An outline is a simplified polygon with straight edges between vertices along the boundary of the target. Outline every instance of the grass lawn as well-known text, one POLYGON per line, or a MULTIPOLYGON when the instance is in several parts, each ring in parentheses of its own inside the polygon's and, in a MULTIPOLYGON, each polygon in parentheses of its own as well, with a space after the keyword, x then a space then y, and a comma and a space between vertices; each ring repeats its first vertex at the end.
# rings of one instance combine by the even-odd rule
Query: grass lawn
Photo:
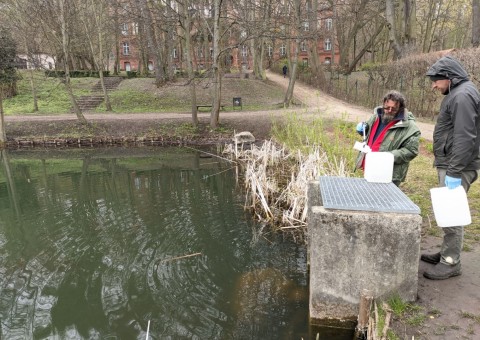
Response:
MULTIPOLYGON (((123 80, 116 90, 109 92, 111 102, 114 112, 118 113, 163 112, 191 112, 191 101, 190 88, 185 79, 181 78, 167 86, 157 88, 154 83, 154 78, 132 78, 123 80)), ((39 114, 60 114, 70 112, 71 104, 65 87, 58 78, 45 77, 44 72, 34 72, 33 77, 37 94, 39 111, 34 114, 30 73, 23 71, 19 71, 20 79, 17 83, 18 94, 14 97, 4 100, 4 110, 6 115, 39 114)), ((233 110, 233 97, 241 97, 243 109, 249 111, 277 109, 283 104, 284 91, 271 82, 251 79, 240 79, 224 78, 222 82, 222 95, 221 104, 225 105, 225 111, 233 110)), ((197 104, 211 104, 213 85, 210 78, 196 79, 196 92, 197 104)), ((99 78, 88 77, 90 78, 72 78, 71 83, 75 97, 91 94, 91 88, 98 82, 99 78)), ((94 112, 104 112, 106 106, 102 103, 94 112)))

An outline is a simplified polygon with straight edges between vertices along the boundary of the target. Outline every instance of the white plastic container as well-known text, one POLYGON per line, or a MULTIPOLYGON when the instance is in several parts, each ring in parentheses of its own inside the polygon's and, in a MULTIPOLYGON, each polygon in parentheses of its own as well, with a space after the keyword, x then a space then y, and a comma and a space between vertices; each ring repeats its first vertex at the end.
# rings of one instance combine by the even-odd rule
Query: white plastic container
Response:
POLYGON ((454 189, 449 189, 446 187, 434 188, 430 189, 433 209, 436 222, 439 227, 444 227, 465 226, 471 224, 471 216, 466 193, 463 187, 461 186, 454 189))
POLYGON ((394 157, 392 153, 388 152, 370 152, 365 155, 364 173, 364 177, 368 182, 385 183, 390 183, 392 180, 393 171, 394 157))

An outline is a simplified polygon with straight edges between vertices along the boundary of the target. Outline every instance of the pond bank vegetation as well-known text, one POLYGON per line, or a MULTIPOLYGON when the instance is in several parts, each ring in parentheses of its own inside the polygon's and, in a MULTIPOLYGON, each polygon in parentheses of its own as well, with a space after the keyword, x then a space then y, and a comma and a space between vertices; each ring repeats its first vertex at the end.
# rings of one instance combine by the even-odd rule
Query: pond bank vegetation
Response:
POLYGON ((245 209, 251 210, 258 220, 269 225, 276 231, 282 231, 291 234, 296 241, 305 241, 307 194, 308 183, 322 175, 345 177, 353 176, 353 161, 354 153, 341 144, 340 140, 349 142, 353 138, 350 133, 351 125, 337 120, 332 125, 326 126, 322 120, 318 118, 306 121, 293 114, 288 116, 280 122, 273 123, 273 139, 266 141, 260 146, 253 144, 247 147, 241 145, 229 144, 223 151, 241 165, 246 193, 245 209))

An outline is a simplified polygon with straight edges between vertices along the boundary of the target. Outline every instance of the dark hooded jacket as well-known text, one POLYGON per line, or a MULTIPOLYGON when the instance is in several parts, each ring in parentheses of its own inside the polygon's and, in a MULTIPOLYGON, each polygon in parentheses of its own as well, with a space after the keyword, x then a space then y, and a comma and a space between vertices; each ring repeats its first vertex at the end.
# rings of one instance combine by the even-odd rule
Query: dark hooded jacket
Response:
POLYGON ((447 175, 451 177, 460 178, 463 170, 480 170, 480 158, 479 154, 480 144, 480 94, 475 85, 469 80, 467 72, 457 60, 450 56, 445 56, 432 65, 427 72, 426 76, 446 76, 450 81, 450 87, 441 104, 440 110, 433 134, 434 165, 438 168, 443 168, 447 170, 447 175))

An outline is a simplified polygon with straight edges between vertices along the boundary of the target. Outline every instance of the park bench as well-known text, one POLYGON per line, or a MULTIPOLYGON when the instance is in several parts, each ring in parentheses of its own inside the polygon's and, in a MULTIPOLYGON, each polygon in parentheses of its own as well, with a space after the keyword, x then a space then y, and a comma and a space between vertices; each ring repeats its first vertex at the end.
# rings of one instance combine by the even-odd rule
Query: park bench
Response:
MULTIPOLYGON (((196 105, 197 111, 200 111, 200 108, 206 108, 211 109, 212 107, 212 105, 210 104, 199 104, 201 105, 196 105)), ((223 111, 225 110, 225 105, 221 104, 220 106, 220 110, 223 111)))

